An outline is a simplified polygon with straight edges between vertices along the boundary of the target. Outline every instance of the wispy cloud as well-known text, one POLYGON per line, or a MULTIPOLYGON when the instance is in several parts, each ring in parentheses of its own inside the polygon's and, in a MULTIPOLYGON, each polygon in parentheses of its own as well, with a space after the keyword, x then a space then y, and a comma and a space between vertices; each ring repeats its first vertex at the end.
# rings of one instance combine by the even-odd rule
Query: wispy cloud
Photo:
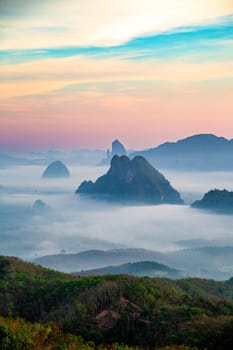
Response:
POLYGON ((141 81, 142 91, 148 83, 153 81, 158 83, 175 84, 199 82, 209 80, 224 79, 228 79, 233 71, 233 62, 229 61, 223 62, 208 62, 204 64, 203 62, 186 62, 181 59, 166 61, 160 61, 155 64, 153 60, 147 62, 139 60, 132 61, 107 58, 100 60, 95 60, 84 57, 67 57, 54 60, 53 58, 5 66, 0 66, 0 74, 2 82, 0 89, 0 94, 1 98, 46 93, 71 85, 78 84, 84 84, 109 83, 114 84, 118 82, 125 82, 126 86, 130 82, 141 81))
POLYGON ((72 0, 67 1, 61 0, 24 1, 9 0, 7 1, 0 1, 0 17, 2 25, 6 25, 5 29, 1 31, 1 36, 0 44, 2 49, 37 48, 45 47, 70 46, 107 46, 120 45, 137 37, 159 33, 179 27, 209 22, 233 12, 233 5, 231 1, 215 0, 165 0, 161 1, 149 0, 117 0, 72 0))
POLYGON ((32 49, 4 50, 0 51, 0 61, 2 64, 22 62, 50 58, 61 58, 75 56, 86 56, 98 59, 117 57, 121 59, 138 60, 150 59, 161 60, 182 57, 192 56, 203 61, 222 60, 233 60, 233 16, 227 16, 220 21, 212 25, 185 27, 177 28, 174 30, 163 33, 150 36, 145 36, 133 39, 121 45, 115 46, 69 46, 48 48, 32 49))

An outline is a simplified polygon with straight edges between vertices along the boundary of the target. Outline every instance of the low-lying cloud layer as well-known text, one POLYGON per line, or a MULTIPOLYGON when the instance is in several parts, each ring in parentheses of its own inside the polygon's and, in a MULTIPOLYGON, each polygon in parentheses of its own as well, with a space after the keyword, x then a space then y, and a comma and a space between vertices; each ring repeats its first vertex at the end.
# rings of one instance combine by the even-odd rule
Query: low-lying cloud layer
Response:
MULTIPOLYGON (((44 169, 40 166, 26 166, 1 169, 0 210, 0 254, 15 255, 26 258, 33 258, 40 255, 59 253, 63 248, 68 252, 76 252, 88 249, 103 249, 127 247, 139 247, 154 250, 168 251, 180 248, 176 241, 199 240, 205 240, 210 244, 233 245, 233 237, 231 228, 233 227, 233 216, 228 215, 217 215, 192 209, 188 205, 180 206, 165 205, 159 206, 121 206, 88 199, 74 194, 75 190, 84 179, 94 180, 107 169, 103 167, 70 167, 72 178, 64 180, 42 180, 41 175, 44 169), (33 202, 38 199, 42 200, 50 207, 42 212, 32 211, 33 202)), ((214 187, 233 189, 232 173, 186 173, 172 172, 166 171, 166 175, 174 187, 180 191, 186 202, 201 198, 203 193, 214 187)))

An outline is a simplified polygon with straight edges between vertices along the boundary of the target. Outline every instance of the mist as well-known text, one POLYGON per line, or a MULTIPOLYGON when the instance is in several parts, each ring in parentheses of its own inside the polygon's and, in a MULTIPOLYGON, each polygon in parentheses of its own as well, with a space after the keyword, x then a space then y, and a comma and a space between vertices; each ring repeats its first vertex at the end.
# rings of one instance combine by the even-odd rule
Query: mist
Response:
POLYGON ((201 198, 205 192, 215 187, 233 189, 233 174, 228 172, 224 173, 187 173, 161 170, 171 183, 181 194, 187 205, 161 205, 157 206, 121 205, 94 200, 75 194, 75 190, 83 180, 94 180, 99 176, 106 172, 106 167, 89 166, 69 167, 71 178, 67 179, 40 179, 45 166, 15 166, 1 169, 0 186, 0 238, 1 254, 17 256, 26 259, 32 259, 36 257, 51 254, 57 254, 65 250, 68 254, 90 249, 133 248, 143 248, 157 251, 166 252, 175 250, 202 242, 206 245, 233 245, 233 215, 219 215, 190 208, 189 204, 194 200, 201 198), (32 211, 33 203, 40 198, 47 206, 44 212, 32 211))

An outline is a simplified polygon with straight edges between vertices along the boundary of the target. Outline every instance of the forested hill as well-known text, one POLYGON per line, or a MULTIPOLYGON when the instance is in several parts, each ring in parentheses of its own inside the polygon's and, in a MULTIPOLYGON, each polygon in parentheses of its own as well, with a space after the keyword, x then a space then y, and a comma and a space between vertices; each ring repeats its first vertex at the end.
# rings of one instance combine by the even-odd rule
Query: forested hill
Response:
MULTIPOLYGON (((0 316, 13 318, 20 317, 32 323, 39 322, 43 331, 47 326, 48 322, 53 322, 61 334, 68 333, 81 336, 87 341, 93 341, 97 344, 111 344, 116 342, 135 346, 159 348, 165 346, 175 344, 179 345, 183 344, 197 349, 222 350, 232 349, 233 343, 233 279, 223 282, 199 279, 187 279, 179 280, 139 278, 125 275, 109 276, 98 276, 79 278, 39 267, 21 261, 15 258, 0 257, 0 316)), ((18 322, 0 319, 0 344, 7 336, 6 328, 10 331, 9 322, 18 322)), ((71 348, 66 345, 55 349, 81 349, 78 345, 71 348)), ((12 349, 8 347, 1 347, 5 349, 12 349)), ((33 347, 28 347, 24 349, 33 349, 33 347)))

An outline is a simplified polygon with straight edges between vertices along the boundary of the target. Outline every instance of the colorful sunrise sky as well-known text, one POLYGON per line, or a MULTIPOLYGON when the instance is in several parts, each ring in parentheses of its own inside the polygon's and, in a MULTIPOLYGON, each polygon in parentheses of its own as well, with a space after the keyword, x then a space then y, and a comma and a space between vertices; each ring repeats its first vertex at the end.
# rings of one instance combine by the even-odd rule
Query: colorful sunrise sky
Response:
POLYGON ((108 148, 112 139, 117 137, 129 148, 139 149, 154 146, 164 141, 173 140, 197 133, 213 133, 233 139, 233 1, 215 0, 51 0, 0 0, 0 151, 17 151, 44 150, 54 148, 108 148))

